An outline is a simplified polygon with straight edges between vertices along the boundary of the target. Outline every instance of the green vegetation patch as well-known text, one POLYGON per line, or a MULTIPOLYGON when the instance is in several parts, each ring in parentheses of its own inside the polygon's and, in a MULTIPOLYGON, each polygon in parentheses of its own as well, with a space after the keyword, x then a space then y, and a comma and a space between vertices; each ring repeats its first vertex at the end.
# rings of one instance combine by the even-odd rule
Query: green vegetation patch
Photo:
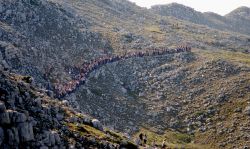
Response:
POLYGON ((201 56, 206 57, 210 59, 221 59, 228 60, 230 61, 239 63, 244 64, 248 66, 250 66, 250 54, 240 52, 236 52, 223 50, 214 51, 213 49, 213 51, 205 50, 195 50, 194 52, 197 54, 201 56))
POLYGON ((68 123, 66 124, 70 129, 70 130, 78 132, 81 136, 90 137, 94 137, 99 140, 105 140, 114 143, 120 144, 125 142, 126 146, 136 147, 135 146, 135 144, 130 141, 128 141, 125 137, 120 134, 116 132, 114 132, 110 130, 105 130, 104 132, 96 129, 94 127, 84 124, 80 124, 68 123))
POLYGON ((138 137, 140 133, 144 133, 147 135, 148 139, 148 145, 152 145, 152 144, 155 140, 155 144, 159 147, 160 147, 164 139, 166 142, 167 147, 172 149, 173 148, 179 148, 196 149, 208 149, 209 147, 205 145, 196 144, 192 143, 194 136, 187 134, 178 132, 170 131, 171 130, 165 131, 165 133, 164 134, 160 134, 156 132, 151 131, 146 129, 141 129, 134 137, 134 138, 138 137))
POLYGON ((68 123, 67 126, 73 131, 79 132, 81 134, 79 135, 86 136, 93 136, 97 137, 101 139, 106 137, 105 133, 99 130, 95 129, 95 128, 84 124, 80 124, 68 123))
POLYGON ((163 34, 161 33, 163 33, 159 27, 154 25, 146 27, 145 26, 145 30, 148 31, 155 33, 163 34))
POLYGON ((206 113, 206 111, 197 111, 196 113, 195 111, 195 116, 198 116, 202 115, 206 113))

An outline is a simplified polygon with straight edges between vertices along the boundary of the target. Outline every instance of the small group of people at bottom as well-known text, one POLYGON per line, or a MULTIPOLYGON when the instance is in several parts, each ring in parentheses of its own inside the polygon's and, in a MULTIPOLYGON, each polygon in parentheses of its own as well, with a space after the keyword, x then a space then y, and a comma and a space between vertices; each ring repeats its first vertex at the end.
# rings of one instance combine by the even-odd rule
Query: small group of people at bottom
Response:
POLYGON ((146 146, 147 142, 147 135, 142 133, 141 134, 140 132, 139 137, 136 138, 135 142, 137 146, 146 146))
POLYGON ((158 145, 155 140, 153 141, 151 147, 148 148, 151 149, 168 149, 166 144, 166 140, 164 139, 161 145, 158 145))
POLYGON ((156 140, 153 141, 151 145, 147 145, 147 143, 148 139, 146 134, 140 133, 138 137, 136 138, 135 142, 138 147, 142 147, 146 149, 167 149, 166 139, 164 139, 162 143, 161 144, 161 145, 156 143, 156 140))

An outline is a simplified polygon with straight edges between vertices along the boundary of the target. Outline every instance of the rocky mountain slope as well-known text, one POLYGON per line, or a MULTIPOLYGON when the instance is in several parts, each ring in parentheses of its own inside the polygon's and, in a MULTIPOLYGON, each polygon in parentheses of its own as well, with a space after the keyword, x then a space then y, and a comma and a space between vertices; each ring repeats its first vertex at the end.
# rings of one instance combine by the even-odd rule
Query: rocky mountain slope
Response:
POLYGON ((203 26, 199 26, 171 18, 167 18, 156 15, 127 1, 121 1, 117 0, 111 1, 66 1, 46 0, 30 1, 15 1, 5 0, 0 3, 1 17, 0 15, 1 27, 0 33, 1 43, 1 61, 2 68, 7 68, 23 74, 33 75, 40 86, 52 88, 53 84, 67 82, 72 76, 68 73, 78 69, 82 63, 109 53, 123 53, 127 51, 141 50, 147 48, 151 48, 169 46, 174 46, 178 43, 183 44, 189 44, 195 47, 212 49, 218 46, 220 49, 241 50, 248 50, 249 42, 249 37, 240 34, 236 36, 232 33, 219 32, 216 30, 212 30, 203 26))
POLYGON ((209 141, 216 149, 219 145, 230 148, 232 144, 238 146, 245 145, 243 142, 232 140, 232 136, 240 136, 240 140, 250 135, 240 129, 248 127, 249 117, 244 111, 249 104, 249 79, 250 73, 249 66, 243 66, 219 59, 210 60, 201 56, 197 53, 192 54, 181 54, 148 58, 139 58, 108 65, 102 68, 92 75, 86 85, 80 88, 76 94, 68 97, 70 99, 78 99, 79 107, 86 112, 97 117, 107 125, 113 128, 125 131, 132 133, 139 130, 142 127, 150 129, 154 128, 159 133, 165 130, 173 130, 193 135, 197 137, 197 143, 201 143, 202 138, 207 141, 204 137, 209 137, 209 141), (233 118, 236 116, 243 122, 240 124, 233 118), (226 129, 224 139, 219 132, 226 129), (233 131, 227 132, 228 128, 233 131), (222 124, 217 126, 218 122, 222 124), (93 111, 91 107, 95 107, 93 111), (238 108, 241 111, 237 112, 238 108))
POLYGON ((0 33, 1 37, 0 50, 1 48, 1 59, 4 67, 13 69, 24 74, 28 74, 35 77, 35 80, 40 81, 37 83, 43 83, 43 86, 50 86, 51 81, 53 83, 61 81, 59 76, 57 81, 49 75, 55 76, 59 75, 64 77, 63 80, 64 80, 70 77, 68 73, 69 69, 78 63, 83 63, 84 61, 99 55, 103 52, 102 49, 112 50, 108 43, 108 41, 103 39, 99 33, 95 33, 87 30, 89 23, 83 18, 77 18, 73 12, 69 11, 65 11, 55 4, 49 1, 15 1, 5 0, 1 2, 1 11, 0 15, 1 27, 0 33))
MULTIPOLYGON (((169 147, 202 148, 235 148, 250 147, 248 128, 249 121, 250 57, 249 53, 250 41, 250 36, 246 34, 235 33, 231 28, 224 27, 225 22, 217 20, 228 18, 233 18, 238 15, 247 20, 247 15, 241 10, 224 17, 211 13, 198 13, 189 8, 177 8, 178 12, 188 11, 190 15, 179 15, 183 18, 159 15, 125 0, 47 0, 1 0, 0 5, 0 69, 12 72, 11 74, 1 71, 2 77, 1 85, 4 93, 1 97, 2 110, 3 115, 12 119, 9 111, 14 111, 20 115, 26 112, 26 117, 20 122, 10 120, 1 124, 0 131, 4 132, 2 147, 27 145, 31 148, 59 146, 68 148, 74 144, 76 148, 85 147, 103 147, 107 141, 112 145, 123 144, 126 138, 118 135, 109 130, 117 130, 127 133, 133 139, 139 131, 149 134, 149 144, 155 140, 158 145, 166 138, 169 147), (90 73, 84 85, 80 85, 75 92, 59 100, 53 97, 53 88, 57 85, 67 83, 77 78, 84 63, 101 57, 124 54, 142 51, 183 46, 192 46, 192 52, 175 53, 157 56, 135 57, 107 64, 90 73), (108 130, 99 131, 93 127, 90 116, 97 118, 108 130), (207 27, 199 18, 204 15, 209 16, 216 27, 207 27), (32 84, 25 82, 28 77, 22 77, 16 74, 33 76, 32 84), (20 123, 25 126, 30 134, 24 134, 20 129, 20 123), (53 137, 60 137, 60 142, 54 143, 53 137), (40 107, 35 103, 38 97, 41 102, 40 107), (27 140, 23 140, 24 136, 32 136, 27 140), (8 92, 14 97, 5 96, 8 92), (10 144, 10 139, 17 143, 10 144), (194 18, 198 22, 192 22, 194 18)), ((124 145, 134 145, 129 143, 124 145)), ((178 15, 182 13, 174 13, 178 15)))
POLYGON ((103 128, 99 121, 91 118, 83 114, 78 112, 70 107, 68 101, 59 101, 47 96, 44 90, 34 88, 32 77, 21 76, 6 72, 1 72, 0 85, 0 148, 43 148, 41 149, 50 148, 106 148, 114 148, 118 146, 129 148, 136 148, 136 146, 129 142, 127 138, 115 132, 103 128))
POLYGON ((240 33, 249 35, 250 34, 249 30, 250 30, 249 26, 250 26, 249 14, 250 8, 246 7, 241 7, 224 16, 221 16, 217 14, 211 12, 207 12, 203 13, 197 11, 192 8, 180 4, 174 3, 167 5, 158 5, 154 6, 151 8, 152 12, 165 16, 172 16, 177 18, 180 19, 189 21, 193 23, 205 25, 210 27, 213 28, 226 31, 231 31, 238 32, 240 33))
POLYGON ((226 15, 226 17, 231 18, 235 18, 240 17, 245 19, 248 20, 250 19, 249 17, 250 13, 250 8, 243 6, 241 7, 240 7, 234 10, 230 13, 226 15))

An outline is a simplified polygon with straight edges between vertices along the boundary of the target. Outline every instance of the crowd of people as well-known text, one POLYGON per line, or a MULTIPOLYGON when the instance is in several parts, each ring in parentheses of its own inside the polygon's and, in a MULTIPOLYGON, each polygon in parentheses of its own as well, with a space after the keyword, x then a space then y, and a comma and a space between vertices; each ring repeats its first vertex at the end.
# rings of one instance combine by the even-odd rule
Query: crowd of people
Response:
POLYGON ((140 133, 138 137, 136 138, 135 139, 135 143, 139 149, 140 148, 143 147, 145 149, 167 149, 167 143, 165 138, 160 145, 159 143, 157 144, 156 140, 153 140, 150 145, 148 142, 148 138, 146 134, 140 133))
POLYGON ((147 141, 147 135, 142 133, 140 133, 138 138, 136 138, 135 143, 137 146, 142 146, 146 147, 147 141))
POLYGON ((74 78, 77 78, 65 84, 61 84, 55 85, 54 89, 56 94, 57 99, 58 98, 62 98, 68 94, 69 94, 75 91, 79 86, 84 84, 90 73, 92 72, 103 65, 108 64, 106 63, 111 63, 130 58, 135 57, 155 56, 160 55, 171 54, 185 52, 191 52, 191 47, 185 46, 181 46, 175 49, 167 49, 169 48, 161 49, 156 49, 144 51, 137 52, 133 52, 122 55, 107 55, 103 57, 93 60, 91 62, 83 64, 79 74, 74 78))

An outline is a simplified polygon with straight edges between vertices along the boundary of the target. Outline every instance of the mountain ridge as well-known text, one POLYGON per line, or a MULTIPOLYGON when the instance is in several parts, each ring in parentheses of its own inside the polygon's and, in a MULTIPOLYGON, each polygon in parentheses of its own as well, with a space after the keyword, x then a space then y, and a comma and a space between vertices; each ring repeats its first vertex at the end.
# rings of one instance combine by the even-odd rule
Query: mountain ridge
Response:
POLYGON ((162 5, 158 5, 152 6, 150 10, 151 10, 155 13, 157 13, 164 16, 173 16, 177 18, 189 21, 195 23, 209 26, 209 27, 218 29, 223 30, 227 30, 241 33, 250 35, 249 34, 249 14, 250 8, 245 6, 244 6, 237 8, 231 12, 223 16, 220 15, 212 12, 213 13, 205 12, 204 13, 197 11, 190 7, 181 4, 175 3, 171 3, 173 4, 162 5), (245 16, 241 16, 241 20, 239 17, 238 13, 243 13, 244 15, 245 16))
POLYGON ((235 15, 240 14, 244 16, 242 17, 248 17, 249 19, 250 11, 250 7, 244 6, 240 6, 242 7, 239 7, 227 14, 224 16, 231 17, 229 16, 233 17, 235 15))

